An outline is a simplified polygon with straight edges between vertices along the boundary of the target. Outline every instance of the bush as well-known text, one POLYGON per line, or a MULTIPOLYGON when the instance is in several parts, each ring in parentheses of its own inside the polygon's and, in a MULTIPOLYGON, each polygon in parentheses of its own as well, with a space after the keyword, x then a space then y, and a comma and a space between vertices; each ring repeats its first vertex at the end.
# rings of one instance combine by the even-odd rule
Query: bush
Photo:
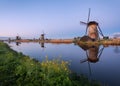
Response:
MULTIPOLYGON (((95 85, 97 84, 92 84, 88 79, 82 76, 78 77, 78 76, 71 73, 68 67, 69 66, 68 62, 62 61, 57 59, 51 60, 51 61, 47 59, 41 63, 24 55, 20 53, 18 53, 9 48, 6 44, 0 42, 0 51, 4 52, 0 54, 0 86, 97 86, 95 85), (2 51, 3 50, 5 51, 2 51)), ((98 83, 97 85, 98 86, 98 83)))

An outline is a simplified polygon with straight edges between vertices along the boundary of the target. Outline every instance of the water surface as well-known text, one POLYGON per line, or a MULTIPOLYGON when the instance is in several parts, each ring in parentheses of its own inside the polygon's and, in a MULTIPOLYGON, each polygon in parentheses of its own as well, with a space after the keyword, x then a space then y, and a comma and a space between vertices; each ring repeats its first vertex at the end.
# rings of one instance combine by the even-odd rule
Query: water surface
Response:
POLYGON ((44 60, 46 56, 51 60, 52 59, 59 58, 63 60, 71 62, 70 63, 70 67, 71 71, 77 73, 79 76, 79 74, 83 74, 91 80, 96 80, 100 82, 108 85, 109 86, 120 86, 120 67, 119 69, 120 63, 120 47, 118 46, 111 46, 107 47, 101 46, 84 46, 72 44, 54 44, 46 43, 43 45, 44 44, 34 43, 23 43, 19 44, 19 46, 14 43, 10 43, 11 48, 19 52, 21 52, 26 55, 31 56, 29 57, 34 58, 40 61, 42 61, 44 60))

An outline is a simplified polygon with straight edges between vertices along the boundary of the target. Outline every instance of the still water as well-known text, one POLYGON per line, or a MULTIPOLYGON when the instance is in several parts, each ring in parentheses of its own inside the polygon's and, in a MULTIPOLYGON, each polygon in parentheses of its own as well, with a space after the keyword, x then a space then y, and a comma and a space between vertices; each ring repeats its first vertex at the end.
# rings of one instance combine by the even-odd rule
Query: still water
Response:
POLYGON ((84 46, 72 44, 55 44, 47 43, 43 44, 35 43, 23 43, 19 44, 19 46, 14 43, 10 43, 11 48, 19 52, 21 52, 26 55, 31 56, 29 57, 34 58, 40 61, 44 60, 46 56, 51 60, 52 59, 59 58, 62 60, 69 61, 70 63, 70 67, 71 71, 77 73, 79 76, 79 74, 83 74, 91 80, 97 80, 97 81, 107 85, 108 86, 120 86, 120 46, 111 46, 107 47, 101 46, 84 46))

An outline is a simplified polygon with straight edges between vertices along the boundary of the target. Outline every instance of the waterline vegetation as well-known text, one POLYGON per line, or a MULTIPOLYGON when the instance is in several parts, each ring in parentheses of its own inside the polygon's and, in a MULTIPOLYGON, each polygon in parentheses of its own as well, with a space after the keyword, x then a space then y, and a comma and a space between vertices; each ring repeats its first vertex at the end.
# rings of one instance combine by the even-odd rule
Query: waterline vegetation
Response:
POLYGON ((81 75, 82 76, 77 76, 76 74, 72 74, 72 73, 69 69, 69 63, 65 61, 55 59, 53 60, 49 60, 47 59, 41 62, 38 62, 37 60, 29 58, 29 57, 17 52, 13 50, 6 44, 2 42, 0 42, 0 86, 99 86, 99 84, 95 82, 90 82, 88 79, 81 75))

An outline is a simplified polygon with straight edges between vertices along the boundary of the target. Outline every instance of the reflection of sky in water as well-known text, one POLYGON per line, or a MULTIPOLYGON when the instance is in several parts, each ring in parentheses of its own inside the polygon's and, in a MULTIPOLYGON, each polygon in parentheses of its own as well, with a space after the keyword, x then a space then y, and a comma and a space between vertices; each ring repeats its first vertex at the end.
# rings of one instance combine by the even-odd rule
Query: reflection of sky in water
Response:
MULTIPOLYGON (((14 43, 9 44, 11 45, 13 49, 19 51, 17 52, 22 52, 26 55, 28 55, 39 60, 40 61, 44 59, 47 55, 49 59, 58 58, 58 57, 64 60, 69 61, 71 62, 70 67, 73 72, 82 73, 89 77, 89 78, 96 79, 98 81, 102 81, 103 83, 107 83, 111 85, 112 86, 120 86, 120 81, 119 83, 120 77, 120 71, 119 67, 120 63, 120 53, 115 53, 115 51, 113 51, 117 48, 115 46, 113 47, 111 46, 104 49, 102 54, 98 62, 94 63, 91 63, 89 62, 91 70, 91 75, 90 75, 88 63, 87 61, 83 63, 80 63, 81 58, 82 59, 86 59, 87 57, 85 51, 80 48, 79 46, 75 46, 74 44, 51 44, 47 43, 45 44, 45 48, 41 48, 41 45, 38 43, 23 43, 18 46, 14 45, 16 44, 14 43)), ((120 48, 119 46, 118 49, 120 48)))

